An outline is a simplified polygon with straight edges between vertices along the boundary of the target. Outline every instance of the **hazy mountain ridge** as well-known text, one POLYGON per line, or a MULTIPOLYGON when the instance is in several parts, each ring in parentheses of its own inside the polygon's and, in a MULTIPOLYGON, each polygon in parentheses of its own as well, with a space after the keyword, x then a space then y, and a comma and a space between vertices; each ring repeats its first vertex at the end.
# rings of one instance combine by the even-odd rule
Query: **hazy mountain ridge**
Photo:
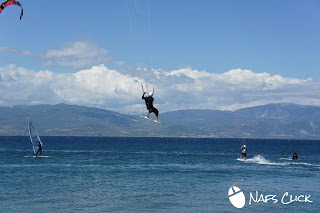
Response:
POLYGON ((254 107, 246 108, 235 111, 236 114, 243 117, 258 119, 259 118, 263 119, 276 120, 294 120, 307 119, 305 118, 311 119, 310 115, 318 114, 320 113, 319 108, 320 107, 310 106, 292 104, 282 103, 280 104, 270 104, 262 106, 258 106, 254 107))
MULTIPOLYGON (((11 107, 0 107, 0 135, 28 135, 27 124, 28 119, 33 121, 40 135, 62 135, 71 136, 75 135, 92 136, 139 136, 190 137, 249 138, 263 138, 320 139, 320 107, 291 104, 271 104, 241 109, 233 112, 229 111, 209 110, 198 110, 192 109, 161 113, 159 117, 165 126, 160 125, 150 120, 142 118, 138 115, 128 115, 106 110, 74 105, 58 104, 56 105, 41 105, 29 106, 25 105, 11 107)), ((154 114, 150 117, 154 120, 154 114)))

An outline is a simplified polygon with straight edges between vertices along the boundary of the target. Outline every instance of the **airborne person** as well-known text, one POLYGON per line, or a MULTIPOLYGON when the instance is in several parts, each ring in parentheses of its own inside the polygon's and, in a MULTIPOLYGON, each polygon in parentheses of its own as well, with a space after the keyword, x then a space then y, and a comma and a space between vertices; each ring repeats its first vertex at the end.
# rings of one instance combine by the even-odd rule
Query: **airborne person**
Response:
POLYGON ((146 98, 145 96, 146 92, 143 92, 142 99, 144 99, 146 104, 146 108, 148 109, 148 113, 146 117, 149 118, 150 113, 155 113, 156 117, 156 121, 159 122, 158 117, 159 112, 158 111, 153 105, 154 98, 151 96, 153 96, 153 92, 150 92, 146 98))

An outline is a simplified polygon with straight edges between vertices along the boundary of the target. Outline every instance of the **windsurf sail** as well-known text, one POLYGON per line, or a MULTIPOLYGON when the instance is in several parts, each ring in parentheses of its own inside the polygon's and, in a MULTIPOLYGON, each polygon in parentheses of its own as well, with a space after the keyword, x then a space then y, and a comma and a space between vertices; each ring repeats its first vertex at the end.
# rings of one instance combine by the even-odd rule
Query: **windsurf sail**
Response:
POLYGON ((34 126, 32 123, 33 122, 28 121, 28 124, 29 134, 32 145, 34 153, 35 153, 35 155, 38 150, 39 146, 38 147, 38 142, 40 142, 42 148, 43 146, 43 144, 40 139, 39 135, 38 135, 34 126))

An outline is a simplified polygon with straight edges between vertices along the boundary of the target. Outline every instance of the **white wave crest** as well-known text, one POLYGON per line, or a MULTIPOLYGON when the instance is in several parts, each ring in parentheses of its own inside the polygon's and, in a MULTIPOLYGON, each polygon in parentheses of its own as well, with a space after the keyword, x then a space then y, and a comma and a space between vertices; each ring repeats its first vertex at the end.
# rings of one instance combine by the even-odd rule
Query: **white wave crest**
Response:
POLYGON ((261 155, 257 155, 257 156, 252 157, 254 158, 249 158, 245 160, 241 159, 238 159, 238 160, 250 163, 254 163, 268 165, 289 165, 289 163, 279 163, 270 161, 266 159, 261 155))

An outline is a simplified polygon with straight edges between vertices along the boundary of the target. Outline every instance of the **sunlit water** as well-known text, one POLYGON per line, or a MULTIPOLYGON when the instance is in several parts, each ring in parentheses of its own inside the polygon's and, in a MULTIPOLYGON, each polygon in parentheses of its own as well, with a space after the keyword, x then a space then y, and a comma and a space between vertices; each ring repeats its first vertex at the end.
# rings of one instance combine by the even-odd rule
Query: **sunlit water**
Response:
POLYGON ((319 212, 320 202, 320 141, 282 140, 245 140, 248 150, 248 157, 246 161, 239 159, 241 153, 240 146, 244 140, 236 139, 157 138, 115 138, 93 137, 41 137, 44 145, 43 157, 34 158, 32 148, 28 137, 0 137, 0 212, 185 212, 319 212), (228 190, 234 184, 243 191, 246 199, 243 209, 236 209, 229 200, 228 190), (289 160, 294 151, 299 154, 299 161, 289 160), (290 196, 300 196, 300 202, 290 202, 290 196), (264 199, 266 195, 274 195, 272 200, 264 199), (258 195, 259 201, 251 200, 258 195), (281 200, 287 191, 288 195, 281 200), (307 201, 302 199, 308 196, 307 201))

